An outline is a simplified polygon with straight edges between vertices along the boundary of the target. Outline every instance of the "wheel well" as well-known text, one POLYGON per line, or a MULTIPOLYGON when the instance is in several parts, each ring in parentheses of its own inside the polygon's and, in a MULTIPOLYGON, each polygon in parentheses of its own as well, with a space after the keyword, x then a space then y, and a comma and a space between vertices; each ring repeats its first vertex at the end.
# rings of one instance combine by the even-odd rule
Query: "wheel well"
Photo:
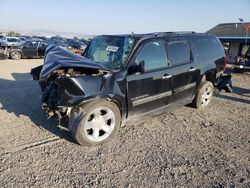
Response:
POLYGON ((202 77, 201 81, 208 81, 212 83, 214 85, 216 82, 216 70, 210 70, 206 72, 205 72, 202 77))
POLYGON ((103 98, 93 98, 87 101, 83 101, 83 102, 79 104, 84 105, 85 105, 90 102, 97 100, 101 101, 104 100, 114 103, 118 108, 120 112, 122 120, 124 119, 126 115, 125 116, 125 112, 126 114, 125 109, 124 110, 122 104, 118 99, 114 98, 105 97, 103 98))
POLYGON ((116 99, 106 98, 106 100, 112 102, 116 105, 117 105, 117 106, 119 109, 121 116, 122 121, 126 116, 125 114, 126 112, 124 108, 123 110, 123 107, 120 101, 116 99))

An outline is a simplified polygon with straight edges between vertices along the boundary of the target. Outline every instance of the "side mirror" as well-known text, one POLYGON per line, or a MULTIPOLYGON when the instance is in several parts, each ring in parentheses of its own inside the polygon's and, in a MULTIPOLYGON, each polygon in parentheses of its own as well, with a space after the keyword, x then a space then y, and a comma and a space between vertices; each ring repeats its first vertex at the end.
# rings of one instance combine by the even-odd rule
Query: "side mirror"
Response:
POLYGON ((145 64, 144 60, 142 61, 138 64, 134 63, 129 67, 128 72, 129 75, 137 73, 141 73, 145 72, 145 64))
POLYGON ((143 60, 138 64, 140 65, 138 65, 141 73, 144 73, 145 71, 145 61, 143 60))

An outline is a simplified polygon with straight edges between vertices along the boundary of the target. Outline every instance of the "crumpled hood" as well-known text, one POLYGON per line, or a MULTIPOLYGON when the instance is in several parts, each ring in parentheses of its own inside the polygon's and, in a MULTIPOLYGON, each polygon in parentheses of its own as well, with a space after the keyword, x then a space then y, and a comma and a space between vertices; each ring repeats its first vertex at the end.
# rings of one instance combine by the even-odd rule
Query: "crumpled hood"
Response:
POLYGON ((44 63, 40 74, 40 80, 47 79, 52 72, 58 69, 65 68, 75 68, 73 67, 82 68, 86 68, 99 70, 110 71, 110 70, 97 63, 82 56, 75 54, 74 53, 67 50, 62 47, 58 46, 48 46, 46 50, 44 63))

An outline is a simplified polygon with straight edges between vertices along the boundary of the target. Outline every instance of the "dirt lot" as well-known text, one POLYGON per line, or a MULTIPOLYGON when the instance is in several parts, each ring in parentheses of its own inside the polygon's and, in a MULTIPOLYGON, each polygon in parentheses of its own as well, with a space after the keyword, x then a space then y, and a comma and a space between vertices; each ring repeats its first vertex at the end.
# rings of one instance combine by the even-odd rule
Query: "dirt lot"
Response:
POLYGON ((0 187, 22 187, 26 186, 39 187, 149 187, 250 187, 250 74, 233 74, 233 81, 235 93, 231 94, 222 93, 214 98, 209 108, 200 111, 187 107, 180 108, 173 112, 156 117, 139 125, 129 125, 122 129, 116 139, 109 143, 102 146, 90 148, 79 146, 73 142, 69 132, 61 131, 55 127, 56 123, 54 120, 47 120, 40 108, 39 97, 40 91, 36 82, 31 80, 29 73, 30 69, 42 63, 41 59, 31 60, 18 60, 20 61, 6 60, 0 61, 0 102, 2 106, 0 110, 0 187))

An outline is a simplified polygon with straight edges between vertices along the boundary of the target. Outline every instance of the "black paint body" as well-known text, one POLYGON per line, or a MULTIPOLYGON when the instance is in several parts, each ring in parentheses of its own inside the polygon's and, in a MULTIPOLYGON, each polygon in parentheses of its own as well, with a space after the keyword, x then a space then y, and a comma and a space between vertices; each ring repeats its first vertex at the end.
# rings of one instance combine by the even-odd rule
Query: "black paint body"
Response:
POLYGON ((22 55, 22 57, 32 58, 33 57, 43 57, 45 54, 46 49, 48 46, 49 45, 45 42, 40 40, 28 40, 21 46, 11 47, 10 51, 19 51, 22 55))
MULTIPOLYGON (((47 104, 50 110, 59 110, 70 107, 76 108, 89 101, 103 99, 112 101, 116 103, 120 109, 123 121, 131 117, 136 117, 140 114, 151 114, 155 111, 173 106, 181 106, 190 103, 194 98, 197 90, 203 77, 212 82, 215 83, 217 73, 223 69, 224 63, 224 50, 220 43, 215 37, 208 35, 191 33, 187 34, 169 33, 152 33, 154 34, 136 35, 131 36, 135 39, 135 43, 122 69, 120 70, 108 70, 94 62, 90 62, 83 57, 71 54, 65 51, 59 52, 70 58, 63 58, 63 63, 52 63, 46 55, 44 66, 40 76, 40 84, 42 88, 43 94, 42 102, 47 104), (187 40, 190 48, 190 53, 191 57, 190 61, 184 63, 176 66, 170 63, 165 67, 149 71, 141 72, 133 71, 134 61, 138 53, 143 46, 150 41, 159 40, 165 42, 173 40, 187 40), (203 57, 199 54, 199 50, 193 40, 199 38, 203 38, 212 39, 218 41, 217 46, 220 50, 208 57, 203 57), (53 78, 53 71, 61 69, 72 69, 79 69, 86 74, 83 75, 63 76, 53 78)), ((41 71, 42 67, 31 70, 33 76, 41 71)), ((60 59, 61 55, 56 56, 60 59)), ((207 49, 208 51, 214 49, 207 49)))

